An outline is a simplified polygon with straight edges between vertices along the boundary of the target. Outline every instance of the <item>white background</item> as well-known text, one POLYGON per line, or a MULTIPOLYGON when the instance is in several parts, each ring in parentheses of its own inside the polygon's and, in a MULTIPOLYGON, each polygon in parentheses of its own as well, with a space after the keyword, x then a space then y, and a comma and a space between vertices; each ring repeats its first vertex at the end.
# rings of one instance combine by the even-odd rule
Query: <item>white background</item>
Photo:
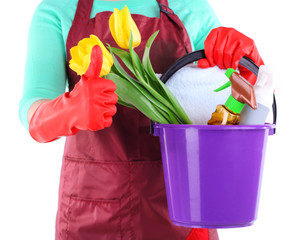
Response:
MULTIPOLYGON (((232 26, 254 39, 263 58, 273 71, 276 77, 277 85, 276 91, 278 102, 278 114, 277 135, 269 137, 266 157, 258 219, 253 226, 245 228, 220 230, 220 240, 289 239, 301 239, 300 227, 301 223, 301 157, 300 102, 301 81, 300 77, 301 37, 301 9, 299 1, 293 0, 280 1, 262 0, 245 1, 239 0, 209 0, 224 26, 232 26)), ((0 203, 0 239, 7 240, 27 239, 34 240, 46 240, 54 239, 55 218, 57 203, 60 168, 64 140, 60 140, 49 144, 38 144, 32 140, 19 121, 18 116, 18 104, 22 94, 22 85, 25 60, 27 34, 31 17, 40 0, 16 0, 2 2, 0 10, 1 29, 0 48, 1 92, 0 96, 1 112, 0 124, 1 128, 0 203)))

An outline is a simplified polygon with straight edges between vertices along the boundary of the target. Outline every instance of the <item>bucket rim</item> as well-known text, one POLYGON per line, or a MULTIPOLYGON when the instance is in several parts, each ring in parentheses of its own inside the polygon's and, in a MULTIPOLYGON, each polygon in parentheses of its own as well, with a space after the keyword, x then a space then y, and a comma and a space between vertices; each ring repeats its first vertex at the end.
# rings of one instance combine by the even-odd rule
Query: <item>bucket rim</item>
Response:
POLYGON ((260 125, 202 125, 182 124, 165 124, 155 123, 153 127, 157 129, 166 128, 186 129, 190 128, 194 128, 204 130, 262 130, 264 129, 271 130, 276 128, 276 126, 277 125, 268 123, 260 125))

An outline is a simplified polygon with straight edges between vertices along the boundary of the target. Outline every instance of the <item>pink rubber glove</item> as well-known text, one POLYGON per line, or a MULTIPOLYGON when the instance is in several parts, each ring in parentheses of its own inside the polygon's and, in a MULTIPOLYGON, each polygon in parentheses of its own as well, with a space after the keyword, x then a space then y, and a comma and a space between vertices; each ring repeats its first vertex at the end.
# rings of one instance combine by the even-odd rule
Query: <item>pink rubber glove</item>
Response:
POLYGON ((253 40, 243 34, 232 28, 220 27, 212 30, 209 34, 204 43, 205 45, 205 49, 206 59, 202 59, 198 61, 198 66, 201 68, 205 68, 212 67, 216 65, 222 69, 230 68, 239 69, 240 75, 247 79, 253 86, 256 81, 256 76, 247 69, 241 66, 238 67, 238 63, 243 56, 250 58, 253 62, 259 66, 265 64, 260 56, 256 46, 253 40))
POLYGON ((118 100, 117 95, 113 92, 116 90, 116 86, 113 81, 98 77, 101 71, 103 56, 100 46, 96 46, 92 48, 91 58, 91 62, 88 69, 79 82, 75 86, 73 90, 64 94, 53 100, 41 104, 32 116, 29 126, 29 132, 34 139, 39 142, 50 142, 62 136, 67 136, 76 134, 80 130, 87 130, 96 131, 112 125, 112 117, 116 112, 116 104, 118 100))

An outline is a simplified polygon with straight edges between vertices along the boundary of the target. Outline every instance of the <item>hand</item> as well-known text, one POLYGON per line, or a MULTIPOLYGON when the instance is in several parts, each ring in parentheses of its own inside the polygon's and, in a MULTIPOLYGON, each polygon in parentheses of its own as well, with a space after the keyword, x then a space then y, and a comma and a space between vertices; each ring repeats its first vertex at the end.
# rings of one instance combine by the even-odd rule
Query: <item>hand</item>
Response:
POLYGON ((212 67, 216 65, 222 69, 230 68, 239 69, 240 75, 247 79, 250 83, 254 85, 256 81, 256 76, 252 74, 249 70, 241 66, 237 66, 240 60, 243 56, 250 58, 253 62, 259 66, 265 64, 260 56, 256 46, 253 40, 232 28, 219 27, 212 30, 209 34, 205 41, 205 49, 206 59, 202 59, 198 61, 198 66, 201 68, 205 68, 212 67))
POLYGON ((116 112, 116 108, 115 104, 117 103, 118 99, 117 95, 113 92, 116 90, 116 86, 114 82, 110 80, 102 78, 87 78, 85 73, 81 78, 81 79, 75 86, 73 90, 69 93, 65 93, 66 101, 66 105, 71 109, 67 111, 72 115, 72 119, 75 128, 79 130, 89 130, 96 131, 108 127, 112 124, 112 117, 116 112))
POLYGON ((29 132, 34 139, 39 142, 47 142, 52 141, 61 136, 75 135, 80 130, 89 130, 96 131, 108 127, 112 124, 112 117, 116 112, 116 104, 118 100, 117 95, 113 92, 116 90, 116 86, 113 81, 101 78, 99 76, 102 64, 102 53, 100 47, 97 46, 92 49, 91 58, 91 62, 88 69, 79 82, 75 86, 73 90, 64 94, 53 100, 42 103, 40 105, 32 116, 29 127, 29 132))

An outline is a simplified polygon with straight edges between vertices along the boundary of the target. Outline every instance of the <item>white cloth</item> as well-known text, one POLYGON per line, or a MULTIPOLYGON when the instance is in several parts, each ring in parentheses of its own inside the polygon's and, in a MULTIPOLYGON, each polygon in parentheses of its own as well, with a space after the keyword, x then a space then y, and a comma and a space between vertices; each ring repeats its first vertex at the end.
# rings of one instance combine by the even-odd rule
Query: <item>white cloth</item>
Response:
POLYGON ((189 64, 176 72, 166 83, 166 85, 174 95, 181 105, 193 124, 206 125, 212 114, 215 110, 218 104, 224 105, 231 93, 231 87, 228 88, 219 92, 215 92, 213 91, 221 86, 229 80, 225 75, 226 70, 222 70, 218 67, 214 67, 205 69, 198 68, 196 64, 189 64))

